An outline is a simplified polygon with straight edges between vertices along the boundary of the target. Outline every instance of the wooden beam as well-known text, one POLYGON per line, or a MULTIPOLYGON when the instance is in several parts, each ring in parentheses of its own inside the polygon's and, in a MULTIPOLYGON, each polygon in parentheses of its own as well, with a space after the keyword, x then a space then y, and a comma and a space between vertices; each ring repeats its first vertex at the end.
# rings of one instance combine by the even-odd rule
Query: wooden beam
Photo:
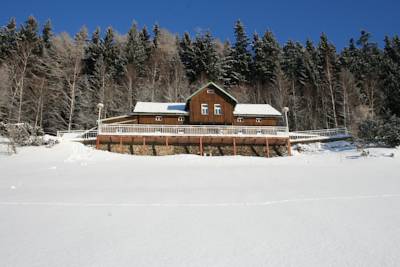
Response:
POLYGON ((236 141, 236 140, 237 139, 233 138, 233 148, 234 156, 238 155, 237 154, 236 141))
POLYGON ((292 156, 291 147, 290 137, 289 139, 288 137, 287 142, 287 146, 288 156, 292 156))
POLYGON ((98 135, 96 138, 96 149, 99 149, 100 147, 100 139, 98 135))
POLYGON ((165 141, 166 146, 168 147, 169 146, 168 137, 169 136, 166 136, 165 141))
POLYGON ((199 142, 200 155, 203 156, 203 141, 202 137, 200 137, 199 142))
POLYGON ((269 144, 268 137, 266 137, 266 148, 265 146, 266 157, 270 158, 268 157, 270 157, 269 144))
POLYGON ((146 144, 146 138, 147 137, 143 136, 143 146, 147 145, 146 144))

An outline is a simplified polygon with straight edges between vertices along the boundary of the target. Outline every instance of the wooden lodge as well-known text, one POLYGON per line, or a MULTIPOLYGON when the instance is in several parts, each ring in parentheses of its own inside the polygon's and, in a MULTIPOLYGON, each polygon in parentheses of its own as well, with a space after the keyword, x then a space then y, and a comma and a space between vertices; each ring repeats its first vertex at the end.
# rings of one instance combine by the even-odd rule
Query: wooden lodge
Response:
POLYGON ((174 149, 165 152, 167 148, 182 146, 191 148, 195 147, 199 148, 193 152, 186 148, 186 153, 205 154, 235 155, 245 147, 250 147, 255 155, 271 156, 270 146, 279 154, 283 154, 276 148, 285 147, 286 153, 290 155, 290 142, 286 126, 277 126, 282 119, 282 114, 269 104, 241 104, 231 95, 212 81, 191 94, 184 103, 169 103, 137 102, 132 113, 122 116, 103 119, 99 121, 99 126, 96 147, 114 151, 113 146, 132 154, 147 154, 142 151, 151 146, 152 154, 175 154, 174 149), (157 153, 155 147, 162 147, 163 153, 157 153))

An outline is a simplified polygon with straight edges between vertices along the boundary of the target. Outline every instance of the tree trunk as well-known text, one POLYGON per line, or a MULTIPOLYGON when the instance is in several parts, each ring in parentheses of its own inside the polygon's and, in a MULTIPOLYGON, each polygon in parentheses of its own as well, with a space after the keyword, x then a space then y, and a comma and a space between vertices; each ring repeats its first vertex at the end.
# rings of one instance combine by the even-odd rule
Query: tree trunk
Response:
POLYGON ((330 67, 329 66, 327 62, 327 69, 326 67, 328 82, 330 93, 332 108, 333 115, 334 119, 334 123, 336 128, 338 127, 337 117, 335 104, 334 89, 333 91, 332 79, 330 71, 330 67))

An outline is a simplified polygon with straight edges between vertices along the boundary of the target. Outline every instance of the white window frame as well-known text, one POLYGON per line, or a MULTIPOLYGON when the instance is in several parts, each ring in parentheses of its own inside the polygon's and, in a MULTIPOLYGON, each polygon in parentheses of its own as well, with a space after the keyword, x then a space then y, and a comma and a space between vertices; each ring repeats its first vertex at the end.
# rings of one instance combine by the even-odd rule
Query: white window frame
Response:
POLYGON ((179 122, 183 122, 184 121, 184 117, 183 116, 179 116, 178 119, 179 122))
POLYGON ((162 121, 162 116, 156 116, 155 119, 155 121, 162 121))
POLYGON ((222 109, 222 105, 220 104, 214 104, 214 115, 219 115, 217 116, 222 115, 223 115, 222 109), (219 107, 219 113, 215 112, 217 111, 217 107, 219 107))
POLYGON ((202 103, 201 106, 201 115, 207 115, 209 114, 209 110, 208 105, 207 103, 202 103))
POLYGON ((207 94, 214 94, 215 93, 214 89, 207 89, 207 94))
POLYGON ((243 117, 237 117, 237 122, 243 122, 244 121, 243 117))
POLYGON ((260 118, 256 118, 256 123, 261 123, 262 121, 262 119, 260 118))

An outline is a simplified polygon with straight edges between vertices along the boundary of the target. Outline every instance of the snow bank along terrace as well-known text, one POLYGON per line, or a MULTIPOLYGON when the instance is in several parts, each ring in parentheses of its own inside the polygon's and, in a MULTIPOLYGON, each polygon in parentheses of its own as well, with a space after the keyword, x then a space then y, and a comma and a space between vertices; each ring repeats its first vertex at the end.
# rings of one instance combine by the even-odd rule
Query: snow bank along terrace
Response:
MULTIPOLYGON (((288 126, 277 126, 288 119, 284 119, 281 113, 269 104, 241 104, 231 95, 213 82, 209 82, 189 96, 184 103, 171 103, 137 102, 132 113, 122 116, 108 118, 99 120, 96 142, 96 148, 119 152, 127 152, 133 154, 146 154, 150 144, 153 155, 162 154, 189 153, 199 154, 230 155, 242 154, 261 155, 269 157, 271 153, 280 155, 285 154, 291 155, 291 141, 298 141, 322 136, 315 132, 305 132, 289 133, 288 126), (178 147, 184 150, 178 152, 178 147)), ((323 135, 328 136, 347 133, 345 129, 324 130, 323 135)))

